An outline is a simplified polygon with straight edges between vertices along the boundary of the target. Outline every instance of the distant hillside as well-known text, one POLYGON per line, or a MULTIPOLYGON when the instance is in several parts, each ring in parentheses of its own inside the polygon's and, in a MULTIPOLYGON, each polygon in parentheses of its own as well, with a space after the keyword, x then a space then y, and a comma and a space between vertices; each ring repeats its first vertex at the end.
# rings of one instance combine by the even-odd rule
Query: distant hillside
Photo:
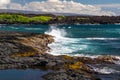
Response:
POLYGON ((64 15, 59 15, 48 13, 35 14, 31 13, 19 12, 19 13, 15 11, 15 12, 11 10, 11 12, 7 11, 9 12, 2 12, 1 10, 0 17, 0 24, 19 24, 17 23, 22 24, 117 24, 115 23, 120 24, 120 16, 98 16, 82 15, 68 15, 70 16, 66 15, 68 16, 64 15))
POLYGON ((54 13, 48 12, 44 12, 40 11, 42 12, 38 11, 28 11, 20 10, 16 10, 4 9, 0 9, 0 13, 15 13, 19 14, 17 13, 22 14, 32 14, 39 15, 43 14, 41 15, 50 14, 58 16, 62 15, 65 16, 74 16, 83 15, 86 16, 84 15, 88 16, 86 14, 82 14, 68 13, 54 13))

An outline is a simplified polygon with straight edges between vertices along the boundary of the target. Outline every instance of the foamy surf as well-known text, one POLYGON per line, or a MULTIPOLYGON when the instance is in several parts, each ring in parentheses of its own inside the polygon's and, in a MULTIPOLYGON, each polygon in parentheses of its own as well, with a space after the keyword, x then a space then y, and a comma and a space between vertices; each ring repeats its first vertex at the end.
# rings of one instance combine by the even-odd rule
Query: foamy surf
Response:
POLYGON ((95 68, 93 68, 95 72, 97 72, 101 74, 109 74, 116 73, 120 73, 120 71, 107 67, 97 68, 93 67, 95 68))
POLYGON ((79 50, 83 50, 83 49, 87 48, 87 45, 83 44, 82 45, 76 44, 82 39, 75 38, 77 39, 73 38, 69 38, 65 37, 67 33, 66 32, 64 29, 60 29, 53 26, 51 26, 50 30, 44 33, 47 34, 54 36, 55 42, 51 44, 49 44, 49 46, 51 49, 50 53, 54 55, 58 55, 67 54, 79 51, 79 50))
POLYGON ((91 40, 119 40, 119 38, 100 38, 94 37, 96 38, 92 37, 94 38, 86 38, 84 39, 91 40))
MULTIPOLYGON (((96 58, 102 55, 99 54, 95 55, 97 54, 92 55, 88 54, 80 53, 77 52, 88 50, 88 49, 93 47, 90 46, 90 47, 87 45, 92 43, 88 43, 78 44, 80 43, 84 40, 86 39, 91 40, 117 40, 117 38, 70 38, 66 37, 67 33, 65 30, 66 29, 60 29, 54 26, 51 26, 49 30, 44 33, 47 34, 54 36, 55 42, 52 42, 54 43, 48 45, 51 49, 49 53, 53 55, 65 55, 76 56, 85 57, 96 58)), ((117 58, 115 59, 118 59, 118 61, 114 61, 115 64, 120 64, 120 58, 118 56, 112 56, 117 58)))

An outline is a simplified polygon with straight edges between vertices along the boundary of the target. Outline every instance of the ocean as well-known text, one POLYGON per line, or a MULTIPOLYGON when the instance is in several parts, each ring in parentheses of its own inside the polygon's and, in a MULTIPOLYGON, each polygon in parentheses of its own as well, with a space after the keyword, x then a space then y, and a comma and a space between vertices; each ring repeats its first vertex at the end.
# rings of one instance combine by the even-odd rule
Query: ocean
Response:
POLYGON ((43 33, 53 35, 55 38, 55 42, 49 45, 50 49, 51 47, 51 52, 49 53, 56 55, 62 55, 66 54, 76 56, 86 55, 90 56, 101 55, 120 55, 120 25, 89 25, 85 24, 87 25, 61 25, 57 26, 49 25, 0 25, 0 30, 15 31, 30 32, 39 33, 43 33))
MULTIPOLYGON (((100 55, 105 55, 120 56, 120 25, 118 24, 110 25, 112 24, 104 25, 90 25, 86 24, 82 25, 57 25, 59 26, 53 25, 40 25, 36 24, 17 25, 19 24, 13 25, 5 25, 1 24, 0 26, 0 30, 11 31, 29 32, 40 33, 44 34, 48 34, 54 36, 55 42, 52 42, 54 43, 47 45, 51 48, 50 52, 48 52, 49 54, 58 55, 63 55, 80 56, 85 56, 93 58, 100 55)), ((120 78, 120 62, 117 62, 117 64, 109 65, 107 64, 106 66, 105 64, 101 65, 96 65, 94 66, 96 71, 100 73, 100 75, 96 75, 102 78, 102 80, 113 80, 116 78, 120 78)), ((20 71, 15 71, 16 74, 20 74, 20 71)), ((6 73, 6 69, 5 72, 3 71, 1 72, 0 70, 0 74, 5 73, 6 73)), ((33 74, 35 73, 36 75, 36 71, 34 70, 32 70, 33 74)), ((22 71, 26 74, 30 71, 22 71)), ((3 80, 9 80, 4 78, 6 77, 2 77, 3 80)), ((15 72, 11 70, 7 72, 15 72)), ((29 79, 32 80, 36 80, 34 79, 29 79)), ((13 80, 16 80, 14 79, 10 78, 13 80)))

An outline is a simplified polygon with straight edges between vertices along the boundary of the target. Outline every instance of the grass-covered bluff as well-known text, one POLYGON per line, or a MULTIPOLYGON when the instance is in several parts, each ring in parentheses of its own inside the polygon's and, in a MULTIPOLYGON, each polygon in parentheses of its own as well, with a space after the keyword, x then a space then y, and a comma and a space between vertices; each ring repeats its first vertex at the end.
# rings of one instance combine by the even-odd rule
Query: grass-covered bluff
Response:
POLYGON ((47 22, 51 20, 53 18, 49 16, 38 16, 30 17, 18 14, 0 14, 0 22, 12 22, 10 23, 14 22, 23 23, 38 22, 47 22))

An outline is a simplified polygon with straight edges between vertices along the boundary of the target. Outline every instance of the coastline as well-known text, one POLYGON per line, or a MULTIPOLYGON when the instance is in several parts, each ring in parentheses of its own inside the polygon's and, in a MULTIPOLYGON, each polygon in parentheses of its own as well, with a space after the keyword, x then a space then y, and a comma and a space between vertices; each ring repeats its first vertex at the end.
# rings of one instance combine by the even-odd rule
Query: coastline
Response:
POLYGON ((74 16, 67 16, 61 15, 45 14, 37 14, 39 15, 31 14, 19 14, 15 13, 17 14, 13 13, 0 13, 0 24, 54 24, 58 25, 65 24, 63 25, 70 24, 120 24, 120 16, 92 16, 82 15, 76 16, 78 15, 74 16))
POLYGON ((44 68, 48 70, 53 70, 53 72, 51 72, 43 76, 43 78, 47 80, 64 79, 69 79, 76 80, 80 79, 87 80, 100 80, 100 78, 95 76, 95 74, 100 74, 96 71, 95 71, 93 67, 91 67, 91 65, 100 64, 100 65, 105 64, 109 65, 116 64, 114 63, 120 60, 114 56, 100 56, 95 58, 85 57, 70 56, 66 55, 55 56, 47 53, 50 49, 47 45, 55 41, 54 40, 53 36, 48 35, 44 34, 32 33, 15 32, 5 31, 0 31, 0 51, 1 49, 0 58, 0 69, 24 69, 33 68, 37 68, 41 69, 44 68), (60 77, 55 77, 58 76, 60 77))

